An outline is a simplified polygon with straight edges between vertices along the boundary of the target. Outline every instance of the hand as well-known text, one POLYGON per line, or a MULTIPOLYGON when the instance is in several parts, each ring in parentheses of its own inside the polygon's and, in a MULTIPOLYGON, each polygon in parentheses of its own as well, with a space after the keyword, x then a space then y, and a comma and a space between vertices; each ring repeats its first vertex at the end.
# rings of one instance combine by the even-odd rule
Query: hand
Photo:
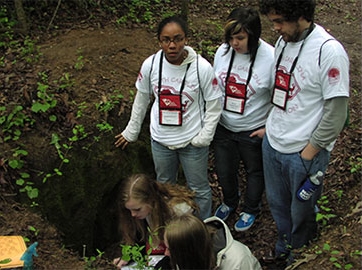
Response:
POLYGON ((309 143, 308 143, 306 147, 300 152, 300 156, 304 159, 307 160, 311 160, 315 157, 314 156, 320 151, 314 147, 309 143))
POLYGON ((121 269, 123 265, 124 266, 128 264, 128 261, 122 260, 121 258, 117 258, 113 260, 113 264, 116 265, 117 269, 121 269))
POLYGON ((129 143, 123 136, 122 134, 119 134, 114 137, 117 139, 115 143, 116 148, 117 147, 121 147, 122 150, 126 149, 125 148, 129 143))
POLYGON ((250 134, 250 137, 258 136, 259 138, 263 138, 265 134, 265 128, 261 128, 255 131, 250 134))
POLYGON ((191 145, 193 145, 195 147, 200 147, 198 148, 209 146, 210 142, 207 141, 200 136, 200 134, 196 135, 191 141, 191 145))

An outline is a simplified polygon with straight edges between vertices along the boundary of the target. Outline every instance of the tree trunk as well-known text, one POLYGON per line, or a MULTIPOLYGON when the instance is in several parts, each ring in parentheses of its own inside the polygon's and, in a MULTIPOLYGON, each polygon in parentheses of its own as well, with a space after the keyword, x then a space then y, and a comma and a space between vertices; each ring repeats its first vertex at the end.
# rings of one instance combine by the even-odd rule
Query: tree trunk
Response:
POLYGON ((15 8, 18 20, 23 33, 26 34, 28 34, 29 26, 27 22, 27 18, 23 7, 23 0, 14 0, 15 8))
POLYGON ((180 15, 187 23, 189 10, 188 8, 188 4, 189 0, 181 0, 181 13, 180 15))

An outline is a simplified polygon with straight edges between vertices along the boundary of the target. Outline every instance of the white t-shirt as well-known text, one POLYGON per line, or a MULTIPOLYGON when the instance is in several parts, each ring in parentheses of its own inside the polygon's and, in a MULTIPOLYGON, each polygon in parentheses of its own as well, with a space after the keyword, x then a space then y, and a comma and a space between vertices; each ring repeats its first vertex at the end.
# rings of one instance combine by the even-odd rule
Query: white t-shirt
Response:
MULTIPOLYGON (((223 110, 219 123, 226 128, 234 132, 249 131, 265 125, 267 114, 270 108, 271 93, 273 85, 273 75, 272 77, 274 58, 274 48, 270 45, 262 40, 260 40, 260 44, 257 53, 252 72, 252 76, 247 88, 247 100, 243 114, 236 113, 225 110, 223 110)), ((223 43, 218 49, 215 55, 214 64, 214 70, 220 88, 223 89, 225 99, 225 81, 227 74, 233 49, 231 47, 226 55, 225 53, 228 44, 223 43)), ((234 78, 236 83, 246 83, 250 68, 250 54, 243 54, 235 53, 235 55, 232 68, 230 72, 229 78, 234 78)))
MULTIPOLYGON (((325 100, 337 97, 349 97, 349 62, 348 57, 342 45, 335 39, 324 42, 329 39, 334 38, 320 26, 316 25, 314 29, 306 38, 291 79, 290 87, 291 91, 288 98, 285 111, 275 106, 273 108, 267 120, 266 126, 266 130, 270 144, 276 150, 282 153, 293 153, 301 151, 307 144, 313 132, 319 124, 323 114, 323 108, 325 100), (321 51, 321 47, 324 44, 321 51)), ((284 50, 279 69, 289 72, 303 42, 288 43, 284 50)), ((276 42, 275 59, 278 59, 285 42, 280 39, 276 42)), ((327 148, 328 151, 332 150, 334 143, 333 141, 327 148)))
POLYGON ((159 72, 159 67, 161 51, 156 52, 154 60, 152 55, 143 62, 136 84, 136 88, 141 92, 150 94, 153 93, 155 100, 152 106, 150 132, 153 139, 166 146, 170 146, 179 145, 188 142, 199 133, 203 126, 203 122, 205 117, 204 112, 205 101, 212 101, 220 98, 222 94, 217 84, 211 64, 205 59, 197 55, 195 51, 190 47, 186 46, 185 48, 188 52, 188 56, 181 65, 176 65, 170 64, 163 56, 162 76, 161 89, 167 89, 174 94, 179 94, 182 82, 186 74, 185 86, 182 92, 182 97, 183 117, 181 126, 167 126, 159 124, 159 105, 158 94, 159 72), (200 87, 197 72, 196 56, 198 59, 198 69, 201 86, 200 87), (149 77, 152 61, 153 60, 151 79, 149 77), (186 73, 186 68, 188 63, 191 63, 190 67, 186 73))

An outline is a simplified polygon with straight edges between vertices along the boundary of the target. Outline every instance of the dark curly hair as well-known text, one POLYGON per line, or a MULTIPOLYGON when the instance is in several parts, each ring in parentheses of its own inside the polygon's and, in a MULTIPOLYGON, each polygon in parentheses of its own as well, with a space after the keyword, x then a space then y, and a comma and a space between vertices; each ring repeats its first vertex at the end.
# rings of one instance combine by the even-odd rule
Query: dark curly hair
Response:
POLYGON ((169 23, 175 23, 179 25, 183 31, 185 35, 185 37, 188 37, 188 25, 186 21, 182 18, 179 16, 175 15, 173 16, 167 17, 165 18, 159 23, 157 31, 157 38, 159 39, 164 27, 169 23))
POLYGON ((259 4, 260 12, 265 15, 270 13, 274 13, 280 15, 284 17, 286 21, 298 21, 299 18, 302 17, 311 23, 314 19, 314 14, 315 10, 316 2, 315 0, 259 0, 259 4))

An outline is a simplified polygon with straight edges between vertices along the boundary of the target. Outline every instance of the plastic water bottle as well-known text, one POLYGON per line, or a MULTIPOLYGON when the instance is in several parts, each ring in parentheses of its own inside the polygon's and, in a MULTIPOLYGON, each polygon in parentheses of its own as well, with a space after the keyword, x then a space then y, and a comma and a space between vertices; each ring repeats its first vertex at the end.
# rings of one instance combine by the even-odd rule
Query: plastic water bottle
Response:
POLYGON ((20 260, 24 261, 23 268, 23 270, 32 270, 33 268, 33 256, 38 256, 36 249, 38 245, 38 242, 34 242, 33 244, 29 246, 21 257, 20 260))
POLYGON ((299 200, 304 202, 305 201, 309 200, 313 193, 317 190, 321 183, 322 182, 323 172, 319 171, 317 173, 307 178, 303 184, 299 189, 297 192, 297 197, 299 200))

